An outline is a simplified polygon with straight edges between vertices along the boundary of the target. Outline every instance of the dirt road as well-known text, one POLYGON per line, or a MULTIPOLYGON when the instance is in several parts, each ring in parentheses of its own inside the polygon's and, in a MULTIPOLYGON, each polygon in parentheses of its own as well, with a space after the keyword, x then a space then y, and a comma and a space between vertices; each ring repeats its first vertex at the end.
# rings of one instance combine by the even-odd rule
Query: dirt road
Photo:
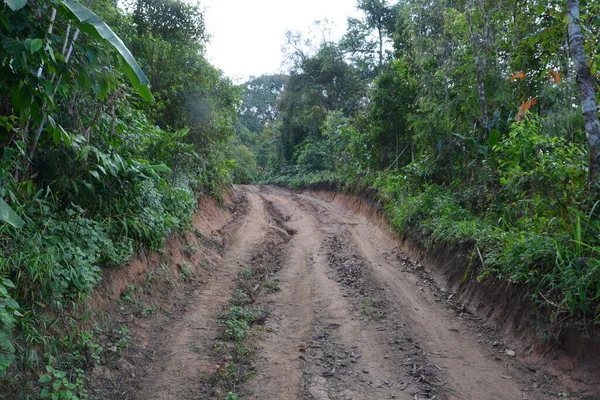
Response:
POLYGON ((219 233, 225 238, 222 256, 204 284, 188 297, 189 307, 180 315, 145 324, 161 324, 147 340, 141 355, 130 353, 128 363, 143 373, 136 375, 131 390, 115 390, 106 397, 139 399, 182 399, 223 398, 224 393, 214 390, 214 375, 227 360, 220 360, 215 348, 219 333, 218 315, 236 290, 236 276, 249 264, 268 266, 277 279, 279 289, 273 293, 258 293, 253 306, 265 311, 266 319, 255 331, 251 341, 257 350, 250 356, 254 375, 235 386, 235 393, 244 399, 417 399, 511 400, 546 399, 562 394, 552 382, 552 377, 521 364, 518 355, 476 317, 456 309, 447 300, 453 295, 434 285, 422 266, 413 262, 399 250, 399 244, 391 234, 362 214, 351 212, 322 199, 268 186, 237 187, 238 195, 247 199, 244 211, 219 233))

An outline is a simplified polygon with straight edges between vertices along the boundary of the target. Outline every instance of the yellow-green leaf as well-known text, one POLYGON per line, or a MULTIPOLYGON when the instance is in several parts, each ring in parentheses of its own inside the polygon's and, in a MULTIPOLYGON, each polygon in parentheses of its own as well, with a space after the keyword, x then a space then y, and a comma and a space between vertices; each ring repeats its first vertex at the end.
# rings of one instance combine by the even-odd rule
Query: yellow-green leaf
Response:
POLYGON ((43 44, 43 41, 40 39, 32 39, 29 46, 30 52, 32 54, 38 51, 42 48, 43 44))
POLYGON ((21 228, 26 224, 12 209, 1 197, 0 199, 0 222, 4 222, 17 228, 21 228))

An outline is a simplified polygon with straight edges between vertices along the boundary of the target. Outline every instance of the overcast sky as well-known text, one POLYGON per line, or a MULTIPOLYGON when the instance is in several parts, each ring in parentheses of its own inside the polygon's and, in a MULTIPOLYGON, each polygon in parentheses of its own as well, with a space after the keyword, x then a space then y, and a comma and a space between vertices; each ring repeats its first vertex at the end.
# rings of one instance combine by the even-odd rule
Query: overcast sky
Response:
POLYGON ((280 71, 282 59, 281 47, 284 43, 285 30, 301 30, 307 32, 313 21, 327 19, 333 23, 331 39, 336 41, 345 32, 347 16, 357 16, 356 0, 200 0, 200 4, 206 8, 205 18, 208 31, 212 38, 207 50, 207 57, 215 66, 221 69, 236 83, 241 83, 250 76, 257 76, 267 73, 275 73, 280 71))

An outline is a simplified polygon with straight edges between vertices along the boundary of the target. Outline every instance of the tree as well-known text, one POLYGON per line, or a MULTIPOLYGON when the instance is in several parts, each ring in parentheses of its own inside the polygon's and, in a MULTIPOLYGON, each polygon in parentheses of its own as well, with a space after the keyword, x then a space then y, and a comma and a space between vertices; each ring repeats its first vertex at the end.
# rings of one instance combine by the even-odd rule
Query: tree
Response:
POLYGON ((288 79, 288 75, 263 75, 259 77, 253 77, 247 82, 241 85, 242 92, 241 97, 242 102, 238 112, 239 123, 243 125, 253 132, 258 133, 273 123, 278 118, 279 112, 277 105, 277 101, 285 86, 288 79))
POLYGON ((366 117, 368 122, 368 129, 371 140, 371 167, 378 169, 395 168, 403 167, 412 161, 413 140, 408 117, 415 112, 415 100, 416 82, 411 76, 411 64, 405 59, 399 59, 394 61, 382 71, 374 81, 374 87, 370 94, 370 101, 368 105, 366 117))
POLYGON ((233 133, 231 128, 235 120, 238 97, 238 89, 217 69, 212 66, 203 56, 204 46, 208 38, 206 34, 202 9, 197 5, 189 4, 179 0, 133 0, 131 5, 132 13, 133 31, 129 38, 133 52, 147 73, 157 102, 144 108, 155 124, 164 129, 172 129, 177 130, 190 128, 186 140, 192 142, 200 154, 206 155, 215 143, 223 143, 228 135, 233 133))
POLYGON ((381 69, 384 61, 384 55, 383 50, 385 43, 385 39, 384 35, 393 31, 395 23, 395 8, 389 7, 386 0, 358 0, 358 8, 366 12, 365 21, 368 27, 376 30, 378 47, 378 65, 381 69))
POLYGON ((348 31, 340 43, 343 48, 353 56, 355 62, 369 70, 381 69, 385 61, 384 49, 387 42, 391 41, 391 36, 395 29, 397 8, 389 5, 387 0, 358 0, 357 8, 364 12, 364 19, 348 18, 348 31), (373 31, 375 34, 375 38, 370 38, 373 31))
POLYGON ((591 183, 596 185, 598 177, 600 173, 600 125, 598 115, 598 108, 596 97, 597 82, 591 73, 584 47, 584 36, 581 29, 580 8, 578 0, 567 0, 568 29, 570 49, 575 67, 576 77, 582 109, 589 153, 589 178, 591 183))
POLYGON ((190 4, 180 0, 134 0, 132 17, 137 30, 138 35, 143 35, 151 32, 154 35, 168 41, 200 43, 204 43, 208 39, 205 29, 204 19, 202 10, 198 5, 190 4))
POLYGON ((321 128, 329 111, 341 110, 346 116, 353 115, 359 106, 363 93, 362 84, 355 69, 345 61, 343 53, 337 45, 325 42, 314 56, 305 56, 297 67, 293 69, 288 81, 281 95, 278 107, 280 115, 280 133, 279 150, 283 160, 289 163, 293 161, 297 146, 307 139, 311 139, 317 141, 321 139, 321 128))

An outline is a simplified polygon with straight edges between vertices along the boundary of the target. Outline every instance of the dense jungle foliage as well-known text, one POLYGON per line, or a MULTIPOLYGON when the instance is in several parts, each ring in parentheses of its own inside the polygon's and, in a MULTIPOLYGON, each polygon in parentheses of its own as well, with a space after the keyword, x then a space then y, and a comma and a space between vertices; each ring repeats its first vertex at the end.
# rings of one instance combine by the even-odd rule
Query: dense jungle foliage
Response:
POLYGON ((363 17, 350 19, 346 35, 337 43, 303 37, 297 32, 288 33, 287 57, 290 68, 286 82, 279 76, 263 76, 242 85, 244 103, 237 133, 251 151, 264 180, 296 187, 322 183, 358 192, 368 187, 376 189, 394 228, 428 246, 450 244, 472 249, 472 277, 507 280, 526 287, 530 298, 548 322, 573 321, 600 323, 600 208, 598 192, 598 141, 600 137, 596 100, 600 58, 600 1, 576 1, 406 0, 400 1, 358 0, 363 17), (584 84, 596 94, 581 91, 584 84))
POLYGON ((201 7, 181 1, 133 0, 120 9, 113 0, 93 0, 85 6, 72 0, 5 0, 0 7, 0 371, 2 397, 57 398, 86 398, 84 371, 97 359, 100 351, 92 333, 84 328, 89 315, 76 310, 100 279, 102 269, 123 264, 139 246, 160 251, 168 233, 189 228, 198 197, 203 194, 218 196, 230 177, 228 155, 239 102, 239 89, 203 56, 207 37, 201 7))
MULTIPOLYGON (((3 0, 0 25, 0 387, 9 398, 87 398, 86 373, 103 351, 86 324, 90 316, 80 307, 105 269, 124 263, 139 247, 160 251, 168 234, 188 228, 200 194, 218 195, 227 182, 250 183, 264 181, 298 187, 324 183, 355 192, 374 187, 395 229, 427 246, 451 244, 472 250, 471 278, 508 280, 525 288, 547 322, 600 323, 600 190, 597 180, 600 169, 600 131, 596 101, 600 58, 600 5, 599 1, 411 0, 357 0, 363 17, 349 19, 347 32, 339 42, 326 41, 327 23, 318 23, 319 39, 288 31, 285 40, 286 74, 258 76, 237 87, 204 59, 204 47, 208 39, 201 7, 181 0, 132 0, 117 4, 112 0, 93 0, 83 5, 73 0, 3 0)), ((127 338, 127 331, 115 332, 119 344, 127 338)))

